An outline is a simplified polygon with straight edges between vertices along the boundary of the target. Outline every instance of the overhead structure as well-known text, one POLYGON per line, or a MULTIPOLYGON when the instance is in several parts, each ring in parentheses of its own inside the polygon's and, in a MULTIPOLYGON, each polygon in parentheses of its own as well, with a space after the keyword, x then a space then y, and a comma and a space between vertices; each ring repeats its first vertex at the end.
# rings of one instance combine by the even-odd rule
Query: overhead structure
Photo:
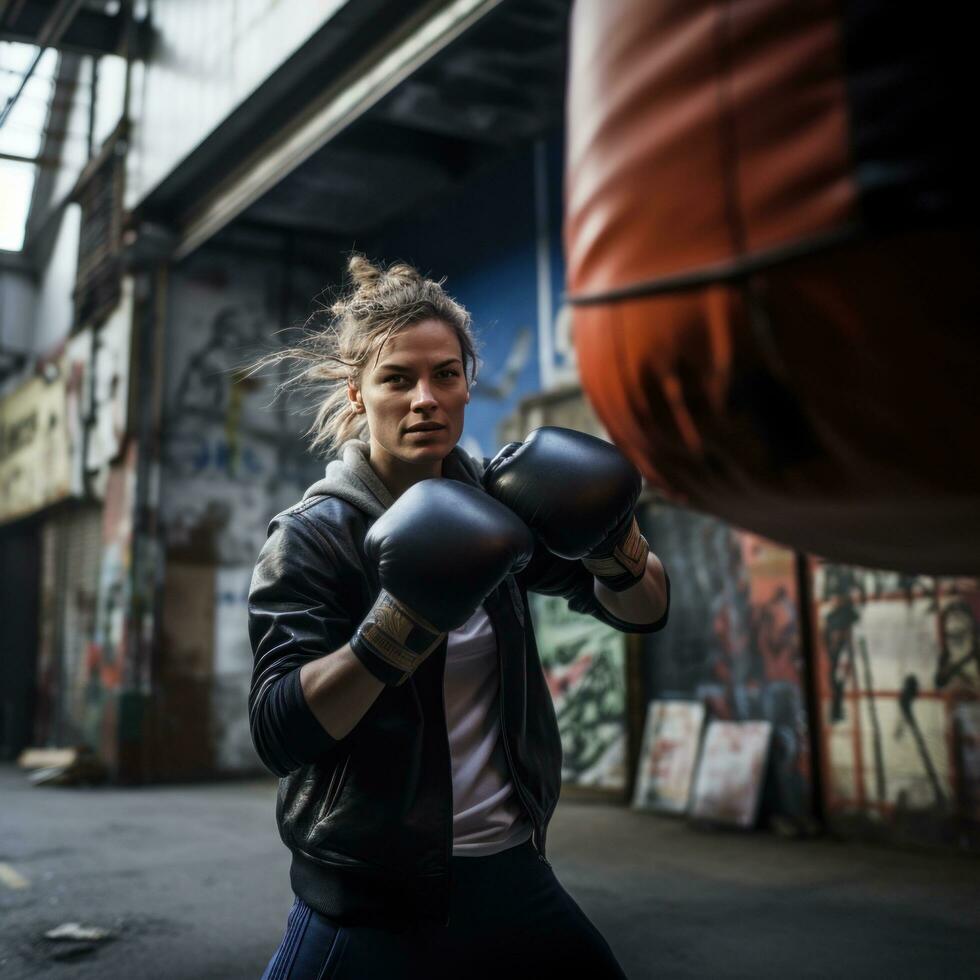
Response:
POLYGON ((698 2, 580 0, 573 10, 567 113, 566 236, 569 284, 580 373, 585 390, 612 437, 667 496, 813 554, 852 563, 919 572, 976 573, 980 568, 980 288, 977 222, 977 154, 970 121, 967 34, 941 12, 871 0, 788 4, 773 0, 698 2))
POLYGON ((414 6, 394 0, 359 0, 344 7, 344 16, 332 18, 135 207, 134 226, 165 228, 174 239, 171 257, 179 261, 213 238, 270 230, 317 235, 349 244, 453 190, 478 169, 488 166, 561 126, 569 0, 439 0, 414 6))
POLYGON ((41 26, 34 42, 37 47, 36 53, 13 93, 0 108, 0 128, 4 124, 14 106, 22 94, 47 48, 56 45, 78 11, 84 0, 60 0, 55 5, 41 26))
POLYGON ((106 0, 85 0, 84 4, 66 0, 0 0, 0 40, 50 47, 75 54, 96 56, 122 53, 129 32, 140 56, 144 55, 153 37, 148 17, 135 20, 131 26, 127 8, 131 3, 111 3, 106 0))

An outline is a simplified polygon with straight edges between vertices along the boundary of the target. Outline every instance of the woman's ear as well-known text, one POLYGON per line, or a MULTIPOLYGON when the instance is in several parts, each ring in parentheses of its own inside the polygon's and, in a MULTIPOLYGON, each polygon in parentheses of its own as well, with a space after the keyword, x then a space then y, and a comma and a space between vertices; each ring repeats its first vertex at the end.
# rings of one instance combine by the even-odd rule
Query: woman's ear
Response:
POLYGON ((364 406, 360 391, 349 378, 347 385, 347 392, 351 411, 359 414, 364 412, 364 406))

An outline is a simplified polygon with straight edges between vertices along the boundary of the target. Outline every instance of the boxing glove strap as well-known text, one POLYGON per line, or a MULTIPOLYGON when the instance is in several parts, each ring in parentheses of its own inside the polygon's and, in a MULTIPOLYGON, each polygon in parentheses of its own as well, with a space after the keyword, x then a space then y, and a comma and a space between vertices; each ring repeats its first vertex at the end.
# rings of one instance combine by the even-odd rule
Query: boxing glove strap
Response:
POLYGON ((405 682, 419 665, 435 648, 446 635, 383 589, 350 642, 351 649, 365 667, 383 683, 396 686, 405 682))
POLYGON ((641 532, 634 516, 625 535, 609 555, 594 555, 583 559, 583 563, 587 570, 604 585, 614 591, 623 591, 639 582, 645 574, 649 545, 641 532))

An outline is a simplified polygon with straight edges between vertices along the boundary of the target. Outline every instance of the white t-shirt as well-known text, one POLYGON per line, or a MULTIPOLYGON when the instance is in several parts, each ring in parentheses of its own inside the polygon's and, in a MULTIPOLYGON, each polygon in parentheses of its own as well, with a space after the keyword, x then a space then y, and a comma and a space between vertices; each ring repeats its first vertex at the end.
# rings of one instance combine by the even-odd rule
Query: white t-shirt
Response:
POLYGON ((523 843, 531 837, 532 826, 513 785, 503 743, 499 712, 499 670, 496 635, 482 605, 462 627, 449 633, 444 686, 447 724, 452 765, 453 812, 453 856, 480 856, 493 854, 523 843))

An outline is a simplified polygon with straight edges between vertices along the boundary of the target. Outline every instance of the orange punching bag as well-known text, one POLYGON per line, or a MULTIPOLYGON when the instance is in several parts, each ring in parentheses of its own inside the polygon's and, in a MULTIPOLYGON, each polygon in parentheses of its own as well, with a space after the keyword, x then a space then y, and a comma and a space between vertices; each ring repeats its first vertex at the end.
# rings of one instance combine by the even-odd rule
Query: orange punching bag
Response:
POLYGON ((977 153, 972 127, 969 33, 950 8, 866 1, 786 3, 781 0, 578 0, 572 15, 567 127, 565 235, 575 340, 583 387, 611 436, 652 483, 674 499, 805 551, 838 561, 920 572, 980 572, 980 286, 977 223, 977 153))

